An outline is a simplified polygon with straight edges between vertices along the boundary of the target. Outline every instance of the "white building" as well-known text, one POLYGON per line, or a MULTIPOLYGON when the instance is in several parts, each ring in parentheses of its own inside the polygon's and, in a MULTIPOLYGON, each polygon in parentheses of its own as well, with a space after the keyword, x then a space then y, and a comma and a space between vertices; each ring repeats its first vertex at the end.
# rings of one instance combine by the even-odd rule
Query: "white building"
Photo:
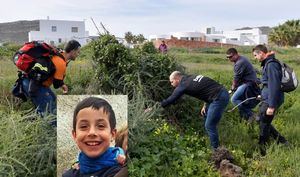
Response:
POLYGON ((206 33, 206 40, 209 42, 219 42, 232 44, 239 45, 246 45, 244 46, 250 45, 267 44, 268 42, 268 35, 264 34, 262 34, 262 31, 258 28, 248 28, 235 30, 218 32, 215 32, 214 33, 214 28, 212 27, 206 29, 213 29, 211 30, 205 30, 207 31, 211 31, 211 33, 206 33))
POLYGON ((39 20, 39 31, 31 31, 28 33, 29 39, 29 41, 37 40, 38 41, 43 41, 48 43, 52 45, 57 45, 63 43, 65 43, 70 40, 73 39, 77 40, 81 45, 85 45, 88 41, 88 31, 85 31, 85 22, 83 21, 76 21, 56 20, 52 20, 46 19, 48 20, 39 20))
POLYGON ((172 37, 176 38, 180 40, 184 40, 199 41, 204 41, 205 39, 205 34, 200 32, 172 32, 168 34, 158 35, 150 35, 149 38, 150 41, 157 40, 167 39, 171 39, 172 37))
POLYGON ((193 40, 197 41, 216 42, 229 44, 240 45, 250 45, 267 44, 268 42, 268 36, 267 34, 263 34, 261 30, 258 28, 248 28, 229 31, 216 31, 214 27, 211 27, 207 28, 203 28, 201 31, 203 32, 175 32, 165 35, 150 35, 149 38, 150 41, 154 40, 171 39, 171 36, 181 40, 193 40))

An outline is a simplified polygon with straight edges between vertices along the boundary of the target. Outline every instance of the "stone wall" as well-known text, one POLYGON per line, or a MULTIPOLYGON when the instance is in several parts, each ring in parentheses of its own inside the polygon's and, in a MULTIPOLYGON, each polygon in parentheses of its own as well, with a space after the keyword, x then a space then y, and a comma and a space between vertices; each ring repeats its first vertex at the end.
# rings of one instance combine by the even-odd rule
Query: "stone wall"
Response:
POLYGON ((18 21, 14 22, 0 23, 0 43, 9 42, 17 43, 19 44, 23 44, 24 42, 28 42, 28 32, 31 31, 39 31, 39 20, 34 20, 32 21, 18 21))

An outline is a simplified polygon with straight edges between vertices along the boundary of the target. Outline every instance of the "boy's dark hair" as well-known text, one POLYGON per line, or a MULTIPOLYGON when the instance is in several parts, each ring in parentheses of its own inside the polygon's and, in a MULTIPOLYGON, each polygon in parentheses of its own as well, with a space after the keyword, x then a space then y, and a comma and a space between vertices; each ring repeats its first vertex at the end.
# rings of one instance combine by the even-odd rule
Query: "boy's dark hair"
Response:
POLYGON ((108 114, 109 121, 111 129, 115 129, 116 125, 116 121, 115 114, 111 106, 106 100, 96 97, 90 97, 86 98, 77 104, 76 108, 75 108, 73 116, 73 130, 76 131, 77 116, 80 110, 91 107, 94 109, 98 110, 102 108, 103 108, 103 111, 108 114))
POLYGON ((72 51, 73 50, 77 50, 80 46, 81 48, 81 45, 78 41, 74 40, 70 40, 66 45, 64 49, 66 53, 68 53, 72 51))
POLYGON ((268 50, 266 46, 264 45, 260 45, 262 44, 255 46, 252 50, 252 52, 255 52, 260 51, 264 53, 268 53, 268 50))
POLYGON ((226 53, 227 55, 231 54, 236 55, 234 54, 238 54, 237 50, 234 48, 229 48, 226 53))

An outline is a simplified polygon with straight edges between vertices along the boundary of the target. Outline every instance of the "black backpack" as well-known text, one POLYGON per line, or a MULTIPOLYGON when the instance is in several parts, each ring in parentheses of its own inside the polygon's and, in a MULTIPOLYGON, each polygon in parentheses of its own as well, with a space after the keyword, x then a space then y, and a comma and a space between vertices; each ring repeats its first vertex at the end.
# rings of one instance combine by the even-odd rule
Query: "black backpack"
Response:
MULTIPOLYGON (((266 63, 266 65, 271 62, 276 62, 280 64, 281 68, 282 75, 281 82, 281 91, 285 92, 289 92, 293 91, 297 88, 298 84, 298 79, 297 79, 295 71, 289 66, 285 63, 274 58, 266 63)), ((266 69, 266 66, 265 67, 266 69)))

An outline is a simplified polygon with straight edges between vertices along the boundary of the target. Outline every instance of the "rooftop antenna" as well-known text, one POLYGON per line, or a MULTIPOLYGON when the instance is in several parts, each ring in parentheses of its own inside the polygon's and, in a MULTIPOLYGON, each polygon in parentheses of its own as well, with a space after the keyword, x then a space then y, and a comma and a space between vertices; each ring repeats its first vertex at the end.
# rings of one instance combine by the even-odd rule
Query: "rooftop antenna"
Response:
POLYGON ((99 35, 101 34, 101 33, 94 21, 92 17, 91 18, 91 19, 94 25, 97 30, 99 35))

